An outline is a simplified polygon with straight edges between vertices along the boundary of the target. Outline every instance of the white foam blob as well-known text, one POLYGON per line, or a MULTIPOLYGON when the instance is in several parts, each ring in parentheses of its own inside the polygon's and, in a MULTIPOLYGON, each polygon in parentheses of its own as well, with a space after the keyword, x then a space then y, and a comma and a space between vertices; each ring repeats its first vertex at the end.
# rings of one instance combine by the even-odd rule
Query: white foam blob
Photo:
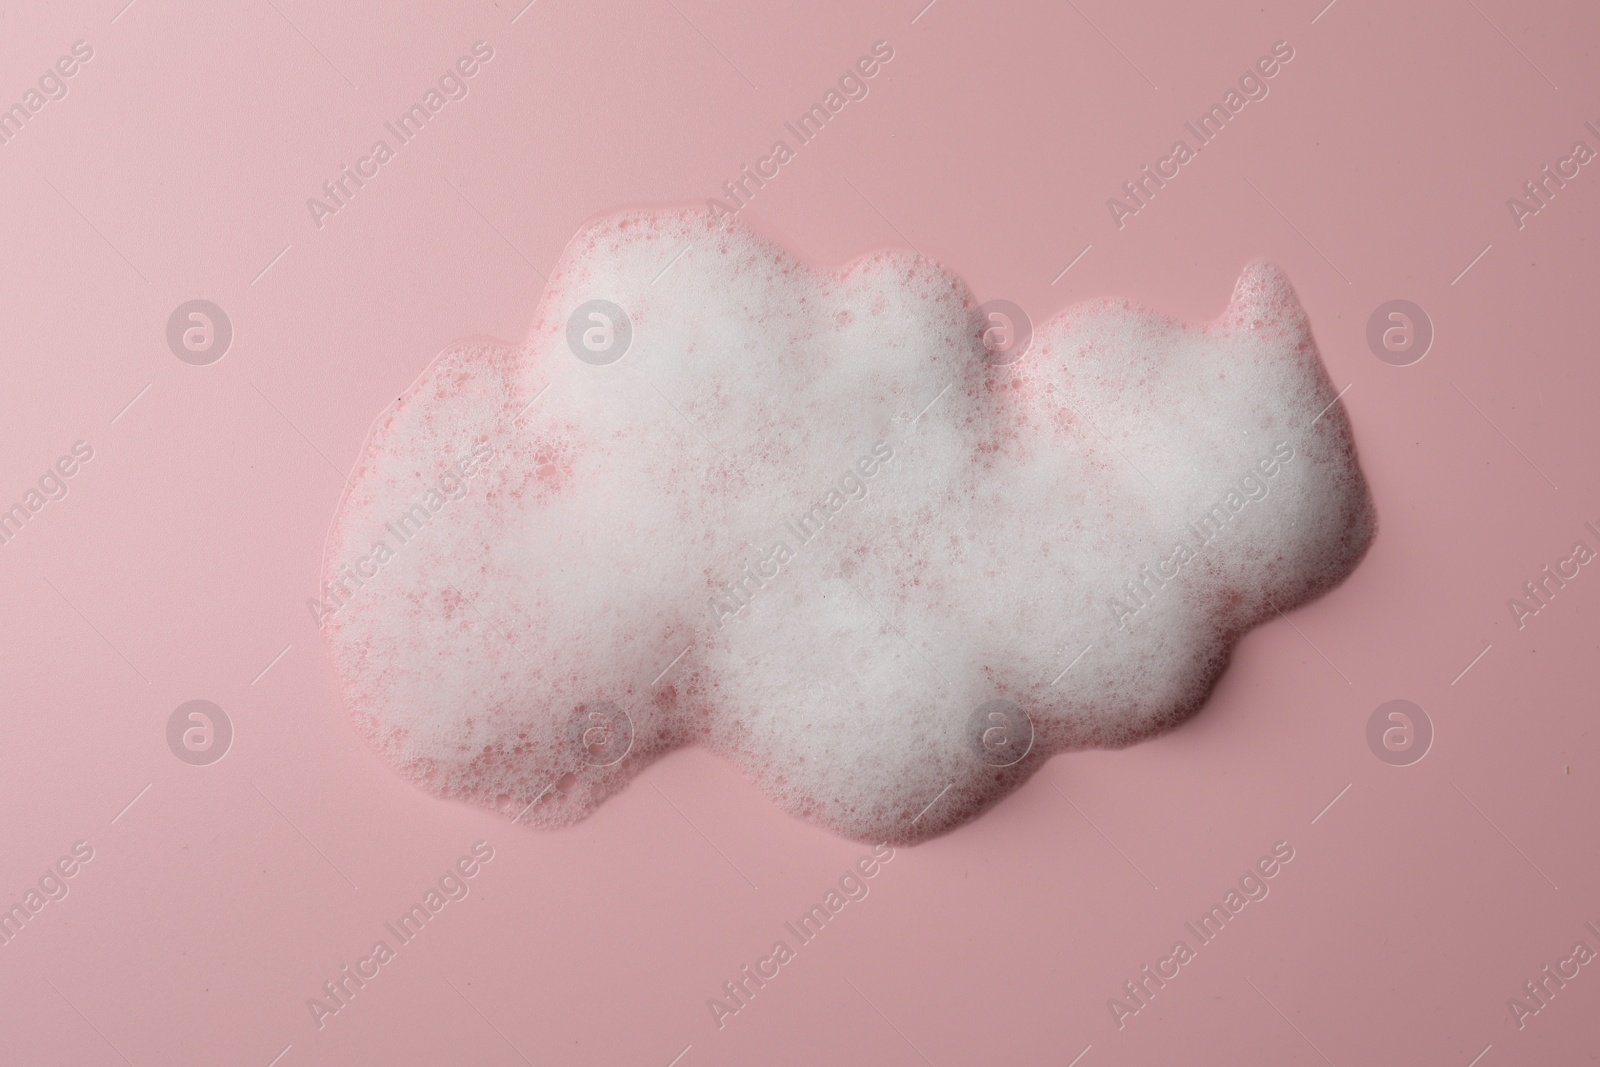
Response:
POLYGON ((926 259, 898 251, 871 256, 832 273, 815 270, 757 236, 693 210, 624 213, 584 229, 563 254, 523 345, 471 340, 449 348, 375 426, 328 540, 319 615, 354 719, 385 759, 436 794, 470 800, 539 827, 574 823, 672 747, 702 743, 732 760, 784 809, 860 840, 912 841, 959 825, 1014 788, 1055 751, 1125 745, 1170 728, 1200 707, 1243 631, 1338 584, 1365 552, 1376 521, 1348 428, 1286 277, 1266 262, 1247 266, 1222 317, 1192 326, 1119 302, 1079 305, 1038 326, 1025 357, 1002 367, 985 360, 984 319, 963 282, 926 259), (632 331, 623 358, 600 366, 569 347, 569 316, 592 299, 620 306, 632 331))

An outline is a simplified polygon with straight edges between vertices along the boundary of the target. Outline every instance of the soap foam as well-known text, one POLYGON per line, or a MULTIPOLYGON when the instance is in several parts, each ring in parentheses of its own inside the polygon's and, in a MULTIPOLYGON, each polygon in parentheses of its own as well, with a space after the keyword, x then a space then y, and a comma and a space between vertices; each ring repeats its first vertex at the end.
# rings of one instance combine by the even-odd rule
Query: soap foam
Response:
POLYGON ((740 226, 695 211, 631 211, 586 227, 562 255, 523 345, 477 340, 452 345, 376 424, 329 537, 319 615, 355 721, 384 758, 424 787, 548 828, 577 822, 660 754, 699 743, 730 759, 786 810, 861 841, 915 841, 972 819, 1059 750, 1130 744, 1170 728, 1198 710, 1245 630, 1338 584, 1365 552, 1376 522, 1350 433, 1287 278, 1266 262, 1247 266, 1222 317, 1196 327, 1115 300, 1077 306, 1038 326, 1026 357, 1000 367, 985 359, 984 318, 962 281, 921 256, 884 251, 832 273, 815 270, 740 226), (632 334, 621 360, 597 366, 568 347, 568 316, 593 299, 624 308, 632 334), (421 501, 427 517, 402 544, 395 520, 421 501))

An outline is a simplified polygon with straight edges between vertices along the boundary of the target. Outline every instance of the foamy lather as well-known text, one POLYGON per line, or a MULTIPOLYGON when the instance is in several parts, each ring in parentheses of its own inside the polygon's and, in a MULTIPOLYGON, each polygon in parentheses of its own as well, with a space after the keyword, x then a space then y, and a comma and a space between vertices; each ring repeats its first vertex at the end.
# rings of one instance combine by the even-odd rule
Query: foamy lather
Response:
POLYGON ((1039 326, 1025 358, 1003 367, 985 359, 983 318, 961 280, 911 253, 879 253, 833 273, 813 270, 762 239, 696 211, 630 212, 590 226, 564 252, 522 346, 477 339, 451 346, 375 426, 329 539, 319 615, 355 720, 386 759, 433 793, 462 798, 541 827, 574 823, 668 749, 701 743, 732 760, 786 810, 863 841, 913 841, 967 821, 1064 748, 1126 745, 1172 727, 1200 707, 1243 631, 1338 584, 1368 547, 1375 518, 1351 436, 1288 280, 1269 263, 1247 266, 1222 317, 1194 327, 1116 301, 1078 306, 1039 326), (633 335, 619 362, 592 366, 568 347, 569 316, 593 298, 625 308, 633 335))

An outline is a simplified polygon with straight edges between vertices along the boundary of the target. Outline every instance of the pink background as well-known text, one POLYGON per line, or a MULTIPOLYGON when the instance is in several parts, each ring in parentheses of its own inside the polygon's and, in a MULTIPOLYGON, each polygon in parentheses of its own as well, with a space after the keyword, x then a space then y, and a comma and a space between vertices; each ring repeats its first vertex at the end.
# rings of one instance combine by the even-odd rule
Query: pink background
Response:
POLYGON ((1594 684, 1600 580, 1589 568, 1519 632, 1505 602, 1600 519, 1594 444, 1597 162, 1518 230, 1504 201, 1600 122, 1594 6, 1473 0, 1163 3, 969 3, 741 4, 726 0, 394 4, 103 0, 10 7, 0 18, 0 103, 10 106, 79 38, 95 56, 0 154, 5 270, 0 295, 0 501, 8 506, 80 438, 96 455, 0 555, 6 729, 0 751, 0 905, 10 905, 79 839, 96 855, 0 954, 0 1023, 6 1063, 301 1064, 963 1064, 1553 1064, 1600 1053, 1600 964, 1590 965, 1519 1032, 1505 1002, 1600 920, 1594 684), (897 856, 836 921, 720 1032, 705 1004, 867 850, 783 816, 729 765, 695 750, 667 757, 577 829, 546 835, 423 794, 380 765, 348 724, 306 606, 342 481, 374 417, 454 338, 521 335, 562 245, 584 219, 631 203, 703 202, 880 39, 896 57, 745 214, 822 265, 907 242, 1041 321, 1077 300, 1115 294, 1193 320, 1218 313, 1243 262, 1264 254, 1289 270, 1352 418, 1382 524, 1372 554, 1333 595, 1247 636, 1207 708, 1179 731, 1131 750, 1060 756, 982 820, 897 856), (317 230, 304 203, 479 38, 496 58, 343 212, 317 230), (1280 39, 1297 55, 1206 151, 1119 232, 1104 203, 1280 39), (1106 1002, 1279 839, 1297 856, 1226 931, 1119 1032, 1106 1002), (497 854, 455 902, 319 1032, 305 1003, 480 838, 497 854), (1438 334, 1425 360, 1397 369, 1366 348, 1367 315, 1398 296, 1426 308, 1438 334), (1392 768, 1366 747, 1367 716, 1397 696, 1422 705, 1438 733, 1425 760, 1392 768), (190 367, 165 346, 168 313, 195 296, 225 307, 236 337, 220 363, 190 367), (168 714, 193 697, 221 704, 237 733, 223 761, 194 768, 166 748, 168 714))

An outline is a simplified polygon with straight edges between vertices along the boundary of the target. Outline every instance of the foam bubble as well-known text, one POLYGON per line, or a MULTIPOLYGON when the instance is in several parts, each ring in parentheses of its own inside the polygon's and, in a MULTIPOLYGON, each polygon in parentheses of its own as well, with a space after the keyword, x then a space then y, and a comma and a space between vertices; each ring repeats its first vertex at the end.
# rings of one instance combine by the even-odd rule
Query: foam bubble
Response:
POLYGON ((1199 708, 1245 630, 1334 586, 1358 563, 1376 521, 1350 433, 1287 278, 1266 262, 1246 267, 1221 318, 1192 326, 1116 301, 1077 306, 1038 326, 1024 359, 1001 365, 986 357, 983 316, 962 281, 920 256, 886 251, 829 274, 744 230, 689 211, 634 212, 590 225, 567 247, 521 346, 477 339, 450 347, 375 426, 329 537, 318 613, 354 719, 384 758, 425 787, 543 827, 574 823, 670 748, 701 743, 732 760, 785 810, 864 841, 913 841, 967 821, 1062 749, 1129 744, 1174 726, 1199 708))

